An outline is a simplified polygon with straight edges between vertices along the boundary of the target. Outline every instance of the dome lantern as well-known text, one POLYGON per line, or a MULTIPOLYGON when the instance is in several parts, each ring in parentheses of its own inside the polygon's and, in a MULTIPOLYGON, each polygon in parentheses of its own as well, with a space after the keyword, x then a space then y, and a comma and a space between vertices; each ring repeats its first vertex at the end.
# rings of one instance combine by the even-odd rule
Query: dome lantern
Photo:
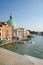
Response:
POLYGON ((12 16, 10 16, 11 21, 12 20, 12 16))

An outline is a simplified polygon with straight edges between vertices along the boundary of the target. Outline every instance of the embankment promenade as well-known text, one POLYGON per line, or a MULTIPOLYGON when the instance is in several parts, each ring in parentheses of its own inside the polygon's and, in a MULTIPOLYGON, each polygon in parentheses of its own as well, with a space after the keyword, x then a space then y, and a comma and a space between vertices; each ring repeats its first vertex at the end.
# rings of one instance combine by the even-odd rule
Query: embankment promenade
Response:
POLYGON ((7 40, 6 42, 2 43, 0 43, 0 47, 1 46, 8 44, 20 43, 22 43, 23 44, 27 41, 23 39, 24 40, 20 39, 22 40, 7 40))
POLYGON ((40 59, 36 58, 26 55, 21 55, 11 51, 4 49, 0 47, 0 65, 43 65, 43 59, 40 59))

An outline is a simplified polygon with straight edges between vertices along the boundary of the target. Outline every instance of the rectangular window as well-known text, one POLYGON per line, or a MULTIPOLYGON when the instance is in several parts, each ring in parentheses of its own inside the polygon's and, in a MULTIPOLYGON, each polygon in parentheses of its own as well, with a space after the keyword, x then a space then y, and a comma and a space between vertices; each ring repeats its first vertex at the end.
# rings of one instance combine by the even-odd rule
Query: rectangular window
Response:
POLYGON ((0 35, 1 37, 1 32, 0 35))
POLYGON ((1 27, 0 30, 1 32, 1 27))
POLYGON ((0 25, 1 28, 3 26, 1 25, 0 25))

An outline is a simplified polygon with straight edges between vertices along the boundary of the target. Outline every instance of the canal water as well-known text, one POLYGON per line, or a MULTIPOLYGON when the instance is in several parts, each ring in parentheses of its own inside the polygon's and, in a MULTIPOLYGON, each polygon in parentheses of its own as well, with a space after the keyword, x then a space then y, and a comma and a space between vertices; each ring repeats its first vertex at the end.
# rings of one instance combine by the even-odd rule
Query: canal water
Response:
POLYGON ((17 53, 24 55, 25 53, 25 55, 29 55, 37 58, 43 59, 43 36, 42 36, 36 35, 38 36, 34 36, 34 38, 32 38, 24 43, 25 44, 21 44, 19 43, 15 45, 16 44, 10 45, 9 44, 6 46, 2 46, 5 48, 17 53))

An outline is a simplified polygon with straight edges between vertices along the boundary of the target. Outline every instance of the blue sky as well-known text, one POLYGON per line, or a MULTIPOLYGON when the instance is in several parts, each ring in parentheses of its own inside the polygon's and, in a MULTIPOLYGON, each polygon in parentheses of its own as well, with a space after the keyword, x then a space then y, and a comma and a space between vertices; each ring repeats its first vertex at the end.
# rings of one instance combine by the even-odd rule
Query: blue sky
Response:
POLYGON ((43 0, 0 0, 0 22, 3 21, 7 21, 9 18, 11 12, 13 16, 16 23, 17 27, 23 27, 30 30, 41 31, 43 31, 43 0))

